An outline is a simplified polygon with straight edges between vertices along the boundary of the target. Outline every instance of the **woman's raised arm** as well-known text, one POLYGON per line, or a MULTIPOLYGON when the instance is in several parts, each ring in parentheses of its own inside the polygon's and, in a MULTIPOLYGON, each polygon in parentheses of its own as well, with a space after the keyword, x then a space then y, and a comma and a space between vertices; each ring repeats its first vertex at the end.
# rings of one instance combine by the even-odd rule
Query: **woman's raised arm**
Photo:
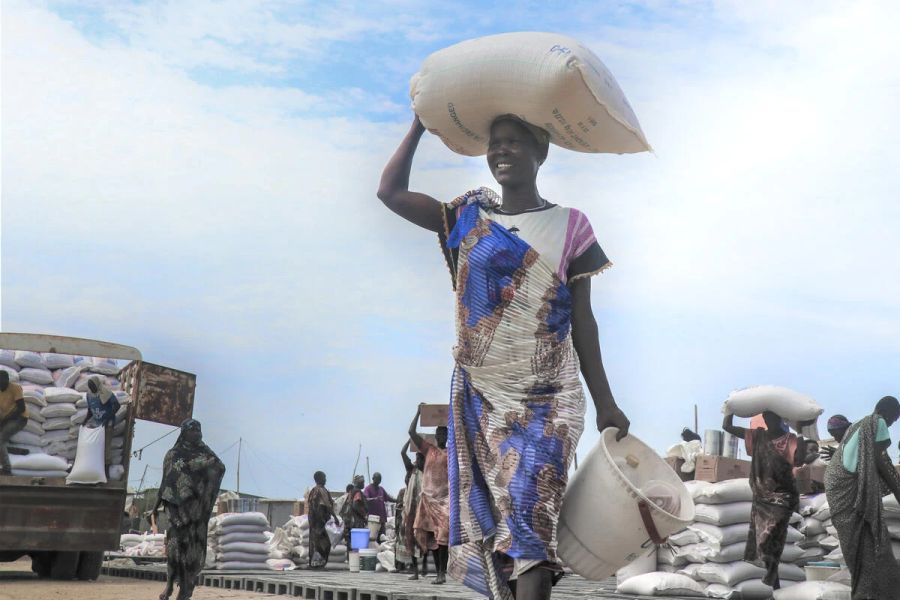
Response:
POLYGON ((420 139, 426 129, 415 115, 411 128, 384 169, 376 196, 391 210, 412 223, 434 232, 443 232, 442 204, 427 194, 409 191, 409 180, 413 159, 420 139))

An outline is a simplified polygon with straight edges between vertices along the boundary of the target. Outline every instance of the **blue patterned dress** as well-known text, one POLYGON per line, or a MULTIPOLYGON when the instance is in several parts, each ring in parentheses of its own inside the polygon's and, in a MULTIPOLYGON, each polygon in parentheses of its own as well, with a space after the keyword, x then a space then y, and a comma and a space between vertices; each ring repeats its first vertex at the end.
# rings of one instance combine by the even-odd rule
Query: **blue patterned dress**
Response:
MULTIPOLYGON (((450 575, 479 593, 498 600, 512 599, 507 580, 537 566, 558 570, 556 529, 569 466, 583 429, 585 402, 579 375, 579 361, 572 342, 571 327, 572 297, 566 283, 561 280, 558 266, 544 259, 530 244, 491 219, 492 199, 484 188, 461 197, 448 206, 457 222, 442 240, 455 279, 457 339, 451 391, 448 446, 450 490, 450 575)), ((609 264, 602 252, 588 275, 604 270, 609 264)))

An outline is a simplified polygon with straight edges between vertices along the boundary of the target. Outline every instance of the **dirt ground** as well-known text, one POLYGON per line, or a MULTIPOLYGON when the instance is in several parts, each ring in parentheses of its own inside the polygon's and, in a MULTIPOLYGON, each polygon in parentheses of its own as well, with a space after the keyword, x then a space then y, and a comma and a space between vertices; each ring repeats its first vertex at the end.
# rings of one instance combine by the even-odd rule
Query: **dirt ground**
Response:
MULTIPOLYGON (((72 600, 76 598, 96 600, 156 600, 163 587, 164 583, 103 576, 95 582, 65 582, 38 580, 32 576, 29 559, 8 563, 0 563, 0 600, 72 600)), ((274 598, 270 595, 199 586, 193 594, 193 600, 245 600, 267 598, 274 598)))

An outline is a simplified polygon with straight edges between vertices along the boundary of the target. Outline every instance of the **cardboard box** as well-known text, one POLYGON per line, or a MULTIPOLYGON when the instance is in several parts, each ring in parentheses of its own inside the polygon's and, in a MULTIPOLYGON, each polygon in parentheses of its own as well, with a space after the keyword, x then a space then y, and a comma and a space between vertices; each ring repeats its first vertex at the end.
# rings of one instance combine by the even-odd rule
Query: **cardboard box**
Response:
POLYGON ((694 472, 685 473, 680 469, 684 463, 684 459, 679 457, 666 457, 664 460, 676 473, 682 481, 689 481, 694 479, 694 472))
POLYGON ((748 478, 750 474, 751 461, 747 461, 719 456, 703 455, 697 458, 695 473, 695 479, 699 481, 717 482, 732 479, 748 478))
POLYGON ((448 420, 449 408, 449 404, 425 404, 421 406, 420 423, 421 427, 430 427, 447 426, 448 420))

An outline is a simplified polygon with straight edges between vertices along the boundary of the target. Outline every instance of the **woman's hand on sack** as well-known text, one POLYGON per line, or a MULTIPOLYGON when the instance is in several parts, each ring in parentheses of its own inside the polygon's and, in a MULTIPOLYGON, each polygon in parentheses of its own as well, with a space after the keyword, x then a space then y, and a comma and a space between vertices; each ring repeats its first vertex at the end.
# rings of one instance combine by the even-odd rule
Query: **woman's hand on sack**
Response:
POLYGON ((413 121, 411 128, 415 131, 420 135, 424 133, 426 129, 420 120, 418 114, 414 113, 413 121))
POLYGON ((597 421, 597 429, 601 432, 608 427, 615 427, 619 430, 616 436, 617 441, 623 439, 628 433, 630 426, 630 422, 622 410, 617 405, 613 404, 612 406, 607 407, 598 410, 597 421))

